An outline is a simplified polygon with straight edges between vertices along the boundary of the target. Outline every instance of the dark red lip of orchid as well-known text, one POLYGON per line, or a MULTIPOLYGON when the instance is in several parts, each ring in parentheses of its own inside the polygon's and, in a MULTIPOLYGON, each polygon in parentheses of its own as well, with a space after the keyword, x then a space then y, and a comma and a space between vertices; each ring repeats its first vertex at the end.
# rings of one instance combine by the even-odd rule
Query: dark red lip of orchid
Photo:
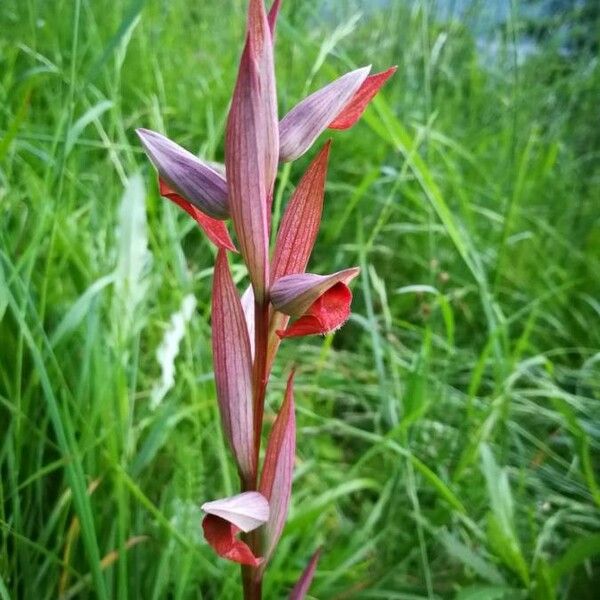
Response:
POLYGON ((272 303, 276 310, 287 315, 299 318, 292 326, 284 330, 280 329, 275 331, 279 338, 294 337, 305 335, 323 334, 336 330, 347 320, 350 314, 350 307, 352 296, 348 283, 358 275, 360 271, 357 267, 340 271, 328 276, 323 276, 312 274, 302 274, 290 275, 279 278, 272 287, 271 294, 272 303))
POLYGON ((223 221, 215 219, 203 213, 191 203, 187 201, 173 190, 161 179, 159 179, 159 191, 160 195, 167 198, 176 204, 192 217, 206 234, 210 241, 214 243, 216 246, 234 252, 238 252, 223 221))
POLYGON ((206 514, 202 524, 205 538, 219 556, 240 564, 255 567, 259 566, 263 561, 262 557, 257 557, 246 543, 235 536, 241 531, 247 533, 254 530, 269 520, 270 511, 268 501, 263 495, 257 492, 246 492, 235 496, 206 503, 201 508, 206 514))
POLYGON ((368 77, 363 83, 350 102, 345 107, 342 111, 328 126, 329 129, 344 130, 351 128, 360 118, 366 109, 368 105, 388 79, 396 72, 397 68, 394 66, 383 72, 368 77))
POLYGON ((352 293, 346 284, 341 282, 336 284, 316 300, 309 308, 306 313, 284 330, 277 330, 276 333, 281 339, 295 337, 319 334, 325 334, 337 330, 346 322, 350 315, 350 307, 352 299, 352 293))
POLYGON ((219 556, 233 562, 248 566, 257 567, 261 564, 263 559, 260 557, 256 557, 252 551, 246 543, 236 537, 240 530, 229 522, 219 517, 212 515, 206 515, 202 521, 202 525, 205 538, 219 556))
MULTIPOLYGON (((241 564, 245 600, 261 600, 262 577, 280 539, 289 509, 296 452, 296 425, 294 391, 294 369, 289 377, 283 401, 269 433, 264 459, 259 460, 266 390, 272 364, 281 339, 334 332, 348 320, 353 296, 348 284, 360 273, 357 267, 326 275, 305 273, 322 217, 330 143, 326 143, 308 167, 287 204, 278 231, 271 232, 271 209, 278 164, 303 156, 326 129, 347 129, 353 126, 397 67, 370 76, 370 65, 346 73, 300 101, 279 121, 274 64, 274 38, 282 0, 272 0, 268 14, 263 0, 248 0, 247 27, 225 134, 225 170, 199 158, 160 133, 145 129, 136 129, 144 150, 159 175, 160 194, 176 204, 195 220, 217 249, 213 280, 211 328, 215 387, 223 434, 238 471, 242 493, 203 504, 202 526, 205 539, 220 557, 241 564), (225 221, 231 217, 236 243, 251 284, 241 299, 229 266, 227 251, 237 252, 225 221), (272 259, 270 255, 271 234, 276 236, 272 259)), ((294 600, 302 600, 308 592, 321 550, 314 554, 289 597, 294 600)))

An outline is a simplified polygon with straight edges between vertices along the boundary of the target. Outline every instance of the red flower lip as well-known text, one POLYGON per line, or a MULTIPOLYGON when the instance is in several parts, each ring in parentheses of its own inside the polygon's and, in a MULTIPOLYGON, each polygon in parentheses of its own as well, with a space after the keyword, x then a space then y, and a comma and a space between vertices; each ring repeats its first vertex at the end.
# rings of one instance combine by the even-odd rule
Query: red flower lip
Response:
POLYGON ((285 330, 276 330, 277 335, 282 338, 296 337, 319 334, 325 334, 337 330, 346 322, 350 315, 350 307, 352 299, 352 291, 343 283, 338 283, 317 299, 309 308, 306 313, 285 330))
POLYGON ((393 66, 383 72, 369 76, 363 83, 352 99, 329 125, 328 128, 332 129, 343 130, 351 128, 361 117, 370 102, 389 78, 396 72, 397 67, 393 66))
POLYGON ((211 515, 207 515, 203 520, 202 525, 205 538, 218 555, 230 561, 249 566, 258 567, 262 562, 262 558, 254 555, 247 544, 235 537, 240 530, 222 518, 211 515))
POLYGON ((236 534, 241 531, 249 532, 264 524, 269 518, 269 504, 265 497, 258 492, 247 492, 234 496, 206 503, 202 506, 202 510, 207 513, 202 523, 205 538, 218 555, 222 557, 237 563, 257 567, 262 563, 264 559, 255 556, 246 543, 236 538, 236 534))
POLYGON ((274 307, 279 311, 287 315, 300 318, 285 330, 277 330, 277 335, 281 338, 318 334, 324 334, 335 330, 342 326, 349 317, 352 294, 348 286, 349 282, 359 274, 360 269, 355 267, 338 272, 328 276, 323 276, 312 274, 302 274, 285 276, 277 280, 271 289, 271 299, 274 307))
POLYGON ((359 90, 366 79, 371 67, 367 66, 347 73, 331 83, 305 98, 285 115, 279 124, 280 146, 280 160, 284 162, 295 160, 304 154, 312 145, 316 139, 343 110, 359 90))
POLYGON ((162 179, 159 179, 159 191, 162 196, 172 201, 189 214, 206 234, 210 241, 214 243, 219 248, 223 248, 230 251, 237 252, 234 244, 230 236, 224 221, 213 218, 205 214, 195 206, 169 187, 162 179))

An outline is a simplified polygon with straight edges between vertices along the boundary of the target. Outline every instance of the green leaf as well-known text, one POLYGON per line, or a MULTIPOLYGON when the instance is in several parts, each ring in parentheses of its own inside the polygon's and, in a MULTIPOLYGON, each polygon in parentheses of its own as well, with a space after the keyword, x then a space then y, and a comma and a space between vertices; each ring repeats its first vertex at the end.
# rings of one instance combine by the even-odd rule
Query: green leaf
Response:
POLYGON ((563 577, 585 561, 595 556, 600 555, 600 534, 595 534, 577 539, 555 563, 551 566, 550 570, 552 578, 555 584, 563 577))
MULTIPOLYGON (((133 31, 139 22, 141 14, 147 0, 132 0, 130 7, 125 13, 121 22, 116 32, 109 40, 102 53, 89 69, 86 75, 86 79, 93 80, 112 55, 116 53, 118 55, 124 53, 133 31)), ((119 56, 117 60, 123 60, 119 56)))
POLYGON ((566 427, 574 438, 581 463, 581 470, 589 490, 598 506, 600 506, 600 487, 596 479, 590 451, 590 446, 589 437, 579 422, 575 413, 571 406, 563 398, 552 398, 553 407, 562 415, 566 427))
POLYGON ((487 520, 488 524, 487 533, 490 546, 502 560, 508 568, 516 572, 525 584, 529 585, 529 571, 521 550, 518 538, 515 531, 513 499, 507 474, 505 469, 501 469, 496 462, 492 452, 487 444, 481 445, 482 470, 486 481, 491 511, 487 520))
POLYGON ((456 535, 451 534, 446 531, 442 531, 438 536, 438 540, 442 543, 449 554, 462 563, 480 577, 490 583, 499 585, 505 583, 502 576, 496 567, 461 541, 456 535))
MULTIPOLYGON (((48 415, 53 427, 58 447, 63 458, 67 458, 65 465, 65 472, 75 507, 80 523, 83 546, 87 554, 96 596, 102 600, 107 600, 109 596, 102 570, 97 531, 87 487, 87 482, 75 433, 76 428, 69 412, 65 408, 60 396, 55 393, 51 378, 46 366, 47 362, 44 350, 52 351, 45 339, 42 347, 38 346, 17 298, 9 290, 8 299, 10 310, 18 325, 25 344, 28 348, 41 384, 42 397, 45 401, 48 415)), ((12 266, 11 279, 19 276, 12 266)), ((36 326, 40 326, 39 318, 35 315, 36 326)))
POLYGON ((477 585, 464 588, 459 591, 455 597, 455 600, 502 600, 510 598, 515 599, 515 590, 502 586, 483 586, 477 585))
POLYGON ((344 482, 337 486, 324 492, 320 495, 303 505, 301 511, 294 512, 292 518, 288 520, 286 527, 287 531, 291 531, 299 527, 304 528, 308 522, 314 522, 315 517, 323 513, 334 504, 339 498, 343 498, 364 490, 380 491, 380 485, 373 479, 362 478, 344 482))
POLYGON ((9 300, 8 286, 1 261, 0 263, 0 321, 1 321, 5 313, 8 306, 9 300))
POLYGON ((2 137, 0 140, 0 162, 4 159, 11 145, 27 115, 29 110, 31 94, 31 88, 29 85, 28 87, 23 95, 21 102, 17 111, 6 132, 4 132, 2 137))
POLYGON ((423 339, 423 343, 419 354, 417 355, 407 380, 405 393, 403 395, 403 412, 401 424, 401 428, 407 431, 410 429, 411 425, 420 420, 427 411, 430 401, 427 382, 427 377, 431 347, 431 331, 427 328, 423 339))
POLYGON ((443 480, 424 463, 412 454, 409 455, 409 459, 413 465, 430 484, 434 487, 441 497, 447 501, 454 509, 463 514, 468 512, 456 494, 445 484, 443 480))
POLYGON ((0 600, 11 600, 11 598, 7 588, 1 575, 0 576, 0 600))
MULTIPOLYGON (((53 332, 50 339, 51 346, 55 346, 61 341, 64 336, 73 331, 79 326, 89 311, 93 301, 105 287, 114 281, 114 275, 109 275, 100 278, 90 285, 73 304, 53 332)), ((1 313, 1 297, 0 299, 0 315, 1 313)))
POLYGON ((514 531, 513 516, 513 501, 507 474, 505 470, 501 469, 497 464, 491 450, 487 444, 482 444, 481 449, 482 469, 486 482, 491 509, 496 519, 505 531, 514 531))
POLYGON ((552 575, 547 562, 544 560, 539 560, 536 570, 534 588, 532 593, 534 600, 555 600, 556 596, 555 589, 556 585, 552 578, 552 575))
POLYGON ((114 106, 113 101, 103 100, 98 103, 85 112, 73 125, 68 132, 65 147, 65 157, 68 156, 86 127, 91 123, 96 120, 105 112, 114 106))
POLYGON ((529 586, 530 579, 528 568, 523 556, 517 539, 513 531, 507 531, 493 513, 489 513, 487 521, 488 526, 487 531, 488 541, 492 549, 507 567, 518 575, 526 586, 529 586))
POLYGON ((146 192, 142 176, 138 172, 129 178, 120 203, 117 236, 119 243, 117 263, 115 274, 115 287, 118 311, 121 317, 121 321, 125 334, 131 333, 135 322, 135 317, 147 291, 148 282, 145 276, 146 269, 151 260, 151 254, 148 247, 148 233, 146 216, 145 199, 146 192))

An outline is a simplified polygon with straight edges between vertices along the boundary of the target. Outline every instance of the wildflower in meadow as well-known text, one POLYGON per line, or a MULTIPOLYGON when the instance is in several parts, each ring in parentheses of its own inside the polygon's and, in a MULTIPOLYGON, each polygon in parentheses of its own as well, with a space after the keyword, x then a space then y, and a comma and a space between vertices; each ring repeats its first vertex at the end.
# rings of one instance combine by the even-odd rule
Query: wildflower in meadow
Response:
MULTIPOLYGON (((241 484, 241 494, 203 504, 205 538, 219 556, 243 565, 244 598, 260 599, 262 578, 282 532, 289 508, 296 447, 293 372, 289 377, 283 402, 271 430, 264 458, 259 465, 265 394, 271 367, 282 339, 331 332, 343 325, 349 317, 352 294, 348 285, 360 272, 356 267, 328 275, 305 273, 321 220, 330 142, 326 142, 308 168, 289 201, 276 234, 273 257, 270 256, 271 214, 278 165, 303 156, 326 129, 350 129, 396 67, 371 76, 369 66, 351 71, 302 100, 279 121, 274 64, 274 34, 282 0, 275 0, 267 14, 263 0, 249 0, 247 33, 226 128, 224 167, 203 161, 163 135, 143 128, 137 131, 147 155, 158 172, 160 194, 185 209, 217 247, 212 294, 212 343, 216 389, 223 430, 236 464, 241 484), (241 298, 231 276, 227 253, 239 251, 249 274, 250 286, 241 298), (237 244, 232 240, 226 224, 231 219, 237 244)), ((309 588, 320 555, 317 550, 289 597, 302 599, 309 588)))

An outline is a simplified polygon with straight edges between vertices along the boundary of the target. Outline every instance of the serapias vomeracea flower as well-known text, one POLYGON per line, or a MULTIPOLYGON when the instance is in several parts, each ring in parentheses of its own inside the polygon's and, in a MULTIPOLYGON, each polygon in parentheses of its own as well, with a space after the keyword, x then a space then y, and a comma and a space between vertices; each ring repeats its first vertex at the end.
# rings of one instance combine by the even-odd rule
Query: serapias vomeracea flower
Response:
MULTIPOLYGON (((194 219, 218 248, 212 288, 212 344, 215 384, 222 429, 238 471, 242 494, 203 504, 206 515, 202 524, 205 538, 219 556, 243 565, 244 599, 260 600, 262 577, 282 534, 290 504, 296 448, 296 429, 294 399, 294 372, 289 376, 284 398, 270 431, 266 451, 261 465, 260 454, 266 388, 273 361, 282 339, 333 332, 349 319, 352 294, 348 284, 360 273, 356 266, 326 276, 306 272, 321 220, 331 143, 327 141, 308 167, 287 204, 277 232, 272 232, 271 213, 278 163, 294 160, 308 152, 318 137, 327 129, 348 129, 356 123, 380 88, 395 71, 395 67, 370 76, 370 66, 353 70, 306 97, 279 120, 277 103, 273 40, 282 0, 274 0, 267 14, 263 0, 249 0, 248 25, 226 127, 224 168, 200 159, 161 134, 145 129, 137 129, 144 149, 158 173, 160 194, 177 204, 194 219), (251 283, 241 299, 230 270, 227 251, 237 251, 225 223, 230 217, 240 253, 251 283), (275 238, 274 253, 270 254, 271 235, 275 238)), ((313 577, 320 552, 316 551, 291 593, 292 600, 304 599, 313 577)))
POLYGON ((356 267, 338 272, 328 276, 309 274, 288 275, 277 280, 271 290, 271 300, 275 309, 291 317, 298 318, 288 329, 276 331, 277 335, 282 338, 327 333, 334 331, 343 325, 350 315, 350 307, 352 296, 348 283, 359 274, 359 269, 356 267))
POLYGON ((238 563, 258 567, 261 563, 263 558, 255 556, 246 543, 236 537, 240 531, 246 533, 253 531, 268 521, 269 517, 269 505, 267 499, 261 494, 257 492, 246 492, 231 497, 204 503, 201 508, 206 513, 202 525, 206 539, 219 556, 238 563))
POLYGON ((367 66, 348 73, 309 96, 289 111, 280 123, 280 159, 285 162, 295 160, 304 154, 312 145, 318 136, 328 128, 341 130, 350 128, 357 122, 371 100, 387 80, 395 72, 396 66, 384 72, 368 77, 371 67, 367 66))
POLYGON ((227 183, 223 175, 210 165, 200 160, 186 150, 160 134, 146 129, 138 129, 136 131, 148 156, 159 173, 159 193, 174 202, 194 218, 215 245, 235 252, 235 248, 223 220, 229 217, 227 197, 227 183))

